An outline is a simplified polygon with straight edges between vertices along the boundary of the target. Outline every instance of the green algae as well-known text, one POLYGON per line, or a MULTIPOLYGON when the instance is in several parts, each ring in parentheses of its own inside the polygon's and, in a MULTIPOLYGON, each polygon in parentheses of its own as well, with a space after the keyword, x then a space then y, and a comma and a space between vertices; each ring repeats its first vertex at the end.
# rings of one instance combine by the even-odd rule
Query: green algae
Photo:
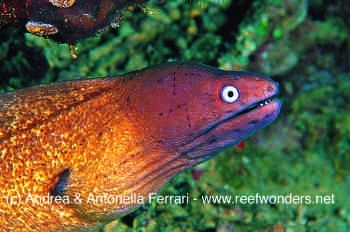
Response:
POLYGON ((78 42, 74 48, 79 57, 73 60, 67 44, 57 44, 52 41, 27 34, 23 36, 19 32, 3 31, 0 56, 2 79, 0 86, 1 92, 36 84, 62 80, 115 75, 170 60, 191 60, 209 64, 226 69, 239 69, 246 68, 270 75, 280 83, 283 99, 283 110, 277 121, 248 140, 244 149, 232 148, 195 168, 204 171, 199 180, 194 180, 190 169, 169 182, 158 194, 165 195, 187 195, 198 198, 203 195, 261 195, 328 196, 334 195, 335 203, 303 204, 205 204, 193 199, 187 204, 164 204, 148 203, 129 214, 105 226, 100 226, 103 231, 349 231, 350 219, 349 183, 350 157, 350 94, 350 51, 349 28, 341 16, 342 9, 324 1, 278 1, 274 0, 254 1, 191 1, 175 0, 160 4, 155 1, 126 13, 118 29, 78 42), (38 62, 33 62, 27 51, 38 56, 38 62), (321 7, 323 12, 314 13, 321 7))
POLYGON ((288 34, 305 19, 307 7, 307 1, 287 1, 265 0, 263 1, 254 1, 252 8, 254 13, 243 20, 243 21, 239 26, 239 32, 236 38, 237 41, 232 49, 228 49, 227 53, 222 55, 219 59, 219 63, 220 67, 230 70, 230 69, 245 68, 249 65, 249 56, 256 52, 259 46, 260 46, 272 37, 277 40, 288 34))

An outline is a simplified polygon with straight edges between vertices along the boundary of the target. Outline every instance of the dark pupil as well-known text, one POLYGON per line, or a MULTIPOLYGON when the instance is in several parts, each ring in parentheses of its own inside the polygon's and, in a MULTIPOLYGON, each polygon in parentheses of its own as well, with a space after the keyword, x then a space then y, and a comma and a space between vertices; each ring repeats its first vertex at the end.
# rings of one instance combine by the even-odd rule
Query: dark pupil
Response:
POLYGON ((230 98, 233 97, 234 94, 233 91, 229 91, 228 94, 228 95, 230 98))

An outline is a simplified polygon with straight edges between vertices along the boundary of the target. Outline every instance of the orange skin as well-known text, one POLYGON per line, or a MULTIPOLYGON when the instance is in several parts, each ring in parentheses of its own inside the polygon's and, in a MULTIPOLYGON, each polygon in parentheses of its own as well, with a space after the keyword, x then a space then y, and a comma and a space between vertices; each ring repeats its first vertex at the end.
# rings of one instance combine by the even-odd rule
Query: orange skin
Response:
POLYGON ((232 146, 273 121, 279 113, 280 105, 279 100, 273 100, 264 106, 245 112, 241 112, 254 103, 271 97, 278 92, 277 84, 268 79, 246 72, 227 72, 199 64, 169 63, 127 74, 117 78, 109 78, 73 81, 37 86, 5 94, 0 97, 0 231, 62 231, 86 228, 100 221, 108 221, 137 207, 140 203, 111 204, 86 202, 91 192, 95 196, 106 194, 114 196, 130 196, 135 195, 147 198, 151 192, 156 192, 174 175, 211 157, 226 147, 232 146), (55 186, 60 191, 56 195, 69 197, 69 204, 58 203, 40 204, 34 201, 26 201, 29 194, 33 196, 52 196, 55 186), (226 103, 221 95, 223 86, 234 85, 239 91, 239 98, 233 103, 226 103), (77 193, 83 201, 78 204, 73 202, 77 193))

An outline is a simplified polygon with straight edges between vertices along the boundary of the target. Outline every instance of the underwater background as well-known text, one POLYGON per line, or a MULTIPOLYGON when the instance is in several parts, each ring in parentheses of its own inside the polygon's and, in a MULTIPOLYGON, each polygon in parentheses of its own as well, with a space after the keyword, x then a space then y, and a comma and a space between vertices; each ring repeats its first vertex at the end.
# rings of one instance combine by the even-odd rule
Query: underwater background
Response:
POLYGON ((114 76, 155 64, 170 61, 195 61, 228 70, 246 70, 263 73, 280 83, 280 97, 283 102, 281 114, 276 121, 234 148, 229 149, 216 157, 177 176, 161 189, 160 195, 188 195, 195 197, 207 194, 223 195, 308 196, 312 197, 321 196, 324 202, 315 203, 281 204, 277 203, 235 204, 216 203, 204 204, 199 201, 191 201, 187 204, 146 204, 129 214, 96 229, 103 231, 221 231, 350 231, 350 1, 304 0, 274 0, 248 1, 236 0, 154 1, 128 8, 119 26, 104 33, 80 41, 73 47, 78 57, 73 59, 68 44, 62 44, 24 32, 21 28, 5 27, 0 30, 0 93, 38 84, 66 80, 114 76))

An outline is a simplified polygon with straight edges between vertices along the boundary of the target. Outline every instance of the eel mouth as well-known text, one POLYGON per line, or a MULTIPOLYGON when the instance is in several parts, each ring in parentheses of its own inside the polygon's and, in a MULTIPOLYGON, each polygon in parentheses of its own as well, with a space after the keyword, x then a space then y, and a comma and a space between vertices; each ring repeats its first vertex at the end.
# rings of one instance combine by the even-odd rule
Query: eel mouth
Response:
POLYGON ((246 114, 252 111, 254 111, 258 109, 268 105, 272 102, 275 101, 279 101, 277 97, 277 93, 267 98, 254 103, 253 103, 242 110, 234 114, 229 117, 229 120, 231 120, 238 117, 246 114))
POLYGON ((278 91, 264 99, 255 102, 242 109, 241 111, 229 114, 227 117, 220 120, 206 128, 195 136, 184 145, 180 155, 185 155, 189 159, 195 159, 201 162, 211 157, 220 151, 239 142, 253 134, 257 130, 273 122, 277 117, 280 111, 281 104, 277 96, 278 91))

